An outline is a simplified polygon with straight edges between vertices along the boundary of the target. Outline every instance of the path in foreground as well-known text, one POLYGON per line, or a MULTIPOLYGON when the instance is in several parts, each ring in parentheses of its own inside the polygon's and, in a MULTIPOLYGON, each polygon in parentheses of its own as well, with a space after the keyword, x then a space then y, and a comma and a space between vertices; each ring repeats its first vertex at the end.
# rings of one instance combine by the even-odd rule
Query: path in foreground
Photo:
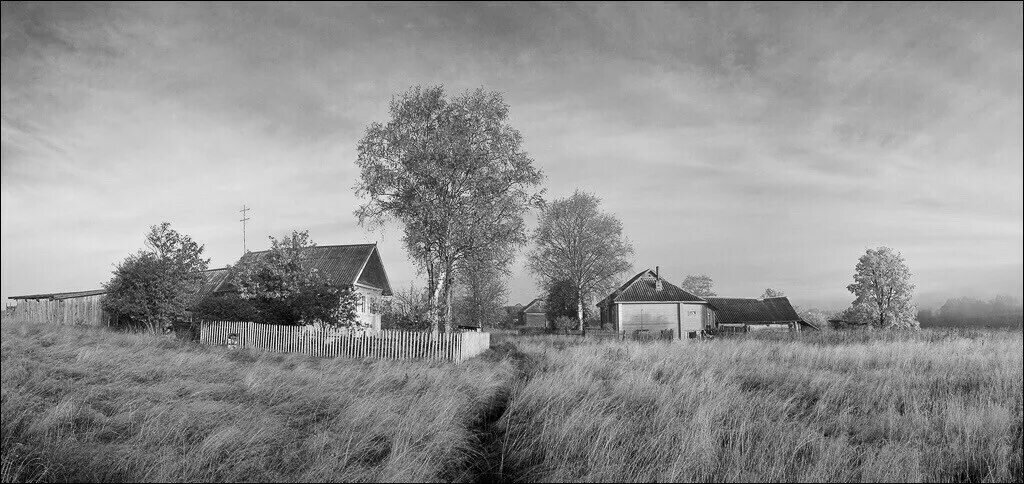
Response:
POLYGON ((815 336, 798 340, 732 340, 690 345, 582 344, 566 338, 499 338, 490 354, 459 366, 413 362, 366 362, 225 351, 144 336, 86 330, 4 325, 2 343, 2 481, 279 481, 542 481, 549 480, 678 481, 765 481, 822 480, 833 481, 1021 481, 1023 342, 1020 333, 815 336))

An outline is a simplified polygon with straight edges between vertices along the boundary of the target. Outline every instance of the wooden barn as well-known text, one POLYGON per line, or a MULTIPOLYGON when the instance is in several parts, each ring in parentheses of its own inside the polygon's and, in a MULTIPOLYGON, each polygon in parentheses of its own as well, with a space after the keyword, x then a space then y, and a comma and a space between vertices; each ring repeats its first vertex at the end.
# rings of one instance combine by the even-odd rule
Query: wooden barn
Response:
POLYGON ((72 325, 105 326, 109 324, 109 317, 102 309, 102 298, 106 290, 94 290, 71 292, 38 294, 9 297, 17 302, 11 315, 15 320, 47 323, 61 325, 72 325))
POLYGON ((536 298, 521 309, 519 316, 519 325, 524 327, 537 328, 544 328, 548 327, 546 311, 546 304, 543 298, 536 298))
POLYGON ((704 330, 727 329, 745 331, 752 329, 777 329, 798 330, 802 328, 817 329, 801 319, 786 297, 760 299, 711 297, 703 298, 688 292, 664 280, 657 271, 648 269, 637 274, 597 304, 600 310, 602 328, 628 332, 647 331, 654 333, 671 330, 676 338, 695 338, 704 330))

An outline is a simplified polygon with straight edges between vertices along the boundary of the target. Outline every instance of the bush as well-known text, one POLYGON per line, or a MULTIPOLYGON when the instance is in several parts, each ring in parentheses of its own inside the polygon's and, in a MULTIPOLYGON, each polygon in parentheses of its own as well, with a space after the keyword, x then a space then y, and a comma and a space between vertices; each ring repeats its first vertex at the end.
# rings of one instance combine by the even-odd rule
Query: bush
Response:
POLYGON ((213 321, 258 321, 258 311, 252 301, 243 299, 236 294, 225 294, 206 297, 195 306, 192 311, 193 317, 197 319, 213 321))
POLYGON ((559 330, 575 330, 578 326, 578 321, 574 317, 564 316, 559 316, 554 320, 553 325, 554 329, 559 330))

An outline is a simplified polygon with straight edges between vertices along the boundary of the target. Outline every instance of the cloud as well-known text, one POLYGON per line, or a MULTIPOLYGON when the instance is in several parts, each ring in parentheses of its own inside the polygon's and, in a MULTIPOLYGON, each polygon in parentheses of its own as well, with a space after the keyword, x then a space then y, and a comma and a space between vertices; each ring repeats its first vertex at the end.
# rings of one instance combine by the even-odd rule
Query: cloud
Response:
MULTIPOLYGON (((391 97, 415 84, 444 84, 451 93, 482 86, 503 92, 511 107, 511 123, 524 134, 528 151, 548 175, 550 196, 565 196, 579 187, 602 196, 606 209, 619 215, 637 248, 637 268, 659 264, 667 274, 710 273, 724 294, 757 295, 764 286, 787 285, 787 293, 808 303, 842 303, 851 266, 865 247, 887 243, 904 249, 920 280, 932 294, 961 287, 944 281, 943 270, 974 260, 977 268, 959 273, 995 292, 1019 291, 1021 262, 1022 52, 1020 4, 955 5, 599 4, 451 5, 381 4, 3 4, 2 116, 3 294, 89 288, 105 279, 112 263, 138 247, 146 227, 165 219, 205 243, 216 265, 234 262, 241 244, 236 212, 243 202, 254 208, 250 242, 306 227, 320 244, 379 240, 392 278, 401 285, 418 276, 402 250, 399 229, 370 234, 354 224, 355 147, 367 124, 385 119, 391 97)), ((520 263, 511 283, 513 300, 528 301, 536 289, 520 263)))

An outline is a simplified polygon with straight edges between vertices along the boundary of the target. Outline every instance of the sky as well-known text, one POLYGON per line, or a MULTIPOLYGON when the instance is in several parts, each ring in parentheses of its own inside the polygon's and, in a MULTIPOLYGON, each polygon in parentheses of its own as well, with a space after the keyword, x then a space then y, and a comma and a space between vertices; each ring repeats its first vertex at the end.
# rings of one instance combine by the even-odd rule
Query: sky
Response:
MULTIPOLYGON (((599 195, 604 210, 618 216, 635 250, 634 271, 660 266, 661 274, 677 285, 688 274, 709 274, 719 295, 756 298, 766 286, 783 290, 796 305, 842 308, 853 298, 847 290, 857 259, 866 249, 886 244, 902 253, 914 275, 918 304, 938 305, 951 296, 1022 295, 1022 98, 1022 3, 989 4, 332 4, 39 4, 2 2, 2 183, 2 295, 93 289, 109 279, 116 262, 140 248, 148 227, 165 220, 203 244, 214 268, 234 263, 243 250, 239 208, 249 206, 248 248, 265 249, 268 237, 305 229, 319 245, 377 242, 394 287, 424 280, 402 247, 400 226, 368 231, 355 222, 356 145, 370 123, 386 121, 391 98, 415 85, 443 85, 451 95, 479 87, 501 92, 510 107, 509 123, 524 135, 524 148, 546 176, 547 200, 567 196, 578 188, 599 195)), ((510 303, 527 303, 539 290, 520 253, 510 278, 510 303)))

